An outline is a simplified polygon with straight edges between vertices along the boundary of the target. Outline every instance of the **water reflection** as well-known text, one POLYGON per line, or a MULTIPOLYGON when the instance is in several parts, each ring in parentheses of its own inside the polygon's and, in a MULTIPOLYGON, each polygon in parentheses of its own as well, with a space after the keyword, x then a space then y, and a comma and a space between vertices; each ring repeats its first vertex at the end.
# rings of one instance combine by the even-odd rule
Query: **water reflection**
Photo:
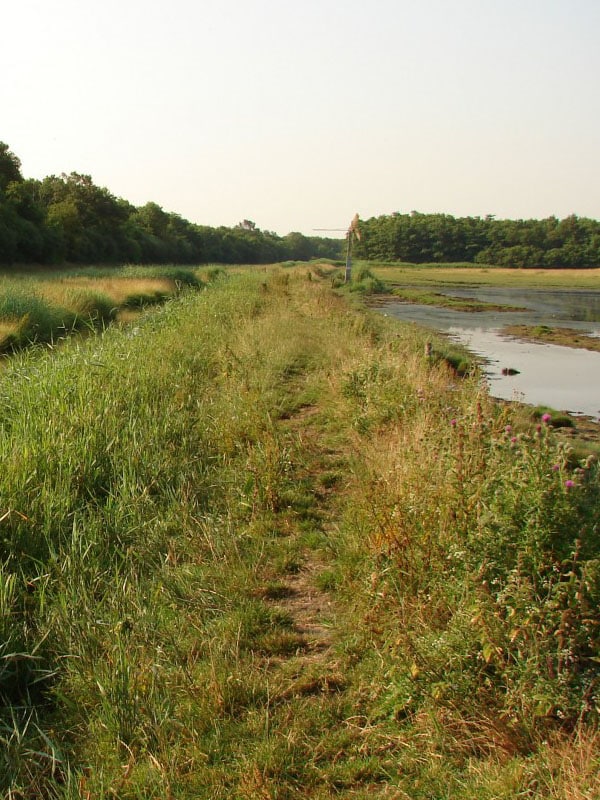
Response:
POLYGON ((485 372, 491 395, 499 398, 549 406, 562 410, 583 414, 600 419, 600 353, 554 345, 522 342, 500 335, 499 330, 508 324, 559 325, 585 330, 600 336, 600 292, 516 289, 470 286, 465 288, 445 287, 437 290, 459 297, 470 297, 495 303, 524 306, 531 310, 523 312, 464 312, 441 308, 393 302, 388 303, 381 309, 387 314, 446 332, 486 361, 485 372), (503 367, 518 370, 518 375, 502 375, 503 367))
POLYGON ((497 331, 480 329, 452 329, 448 332, 474 352, 486 359, 485 371, 491 395, 508 400, 518 400, 536 405, 548 405, 554 408, 600 418, 600 353, 552 345, 522 342, 499 335, 497 331), (506 376, 501 373, 503 368, 517 369, 519 374, 506 376))

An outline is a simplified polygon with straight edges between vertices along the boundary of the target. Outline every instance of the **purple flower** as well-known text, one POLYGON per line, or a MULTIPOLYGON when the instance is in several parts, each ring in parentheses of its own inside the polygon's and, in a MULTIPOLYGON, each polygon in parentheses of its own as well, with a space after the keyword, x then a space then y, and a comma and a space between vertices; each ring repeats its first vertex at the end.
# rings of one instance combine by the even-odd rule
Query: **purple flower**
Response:
POLYGON ((550 414, 548 413, 544 413, 541 418, 542 422, 546 424, 549 424, 552 418, 550 414))
POLYGON ((572 488, 575 486, 575 482, 574 481, 569 479, 565 481, 565 487, 568 489, 572 488))
POLYGON ((456 427, 457 423, 457 421, 454 417, 450 422, 450 423, 452 427, 456 427))
POLYGON ((552 471, 555 472, 559 471, 560 469, 560 465, 558 464, 554 464, 552 467, 552 471))
POLYGON ((510 425, 506 425, 505 427, 505 431, 506 433, 510 433, 512 430, 512 426, 510 425))
POLYGON ((513 436, 510 440, 513 444, 517 442, 517 437, 513 436))

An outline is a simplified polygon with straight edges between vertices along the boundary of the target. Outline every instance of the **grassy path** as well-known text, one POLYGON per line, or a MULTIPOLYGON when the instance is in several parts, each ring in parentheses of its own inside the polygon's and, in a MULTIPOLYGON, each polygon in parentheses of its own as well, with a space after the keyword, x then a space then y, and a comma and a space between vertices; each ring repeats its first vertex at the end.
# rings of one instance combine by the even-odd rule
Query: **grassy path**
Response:
MULTIPOLYGON (((334 619, 335 611, 333 597, 319 583, 327 569, 328 564, 324 554, 304 545, 300 550, 298 568, 285 576, 280 591, 275 590, 277 605, 289 614, 295 629, 305 639, 305 650, 300 657, 299 666, 309 667, 317 662, 321 664, 330 656, 334 634, 334 619)), ((328 474, 327 467, 332 455, 319 446, 319 432, 311 428, 311 420, 317 411, 315 407, 304 408, 298 415, 283 423, 284 427, 300 438, 305 456, 308 462, 303 469, 309 482, 309 489, 315 500, 313 512, 318 520, 318 532, 322 535, 332 526, 331 492, 320 484, 320 480, 327 480, 328 474)), ((296 530, 293 535, 297 538, 301 537, 301 532, 296 530)))

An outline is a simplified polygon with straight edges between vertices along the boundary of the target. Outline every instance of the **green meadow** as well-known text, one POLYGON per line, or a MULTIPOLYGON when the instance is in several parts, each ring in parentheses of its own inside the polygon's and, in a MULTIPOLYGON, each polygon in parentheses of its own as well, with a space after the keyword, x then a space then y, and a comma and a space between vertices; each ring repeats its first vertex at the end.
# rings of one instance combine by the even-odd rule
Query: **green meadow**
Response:
POLYGON ((365 310, 322 267, 273 268, 197 271, 202 288, 179 285, 170 299, 143 310, 130 326, 102 326, 55 349, 34 348, 11 355, 0 375, 0 794, 6 797, 80 800, 146 798, 271 800, 384 798, 490 800, 526 797, 578 800, 600 796, 600 598, 599 477, 596 457, 575 453, 558 437, 549 419, 491 402, 471 368, 461 378, 435 335, 365 310))

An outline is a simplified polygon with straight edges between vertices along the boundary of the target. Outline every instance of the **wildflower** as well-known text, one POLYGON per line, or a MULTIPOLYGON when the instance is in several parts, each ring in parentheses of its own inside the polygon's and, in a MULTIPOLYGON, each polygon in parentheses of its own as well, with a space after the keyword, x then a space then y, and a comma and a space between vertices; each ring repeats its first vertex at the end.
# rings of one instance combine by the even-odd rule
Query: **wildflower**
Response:
POLYGON ((542 422, 546 424, 549 424, 552 418, 550 414, 548 413, 544 413, 541 418, 542 422))
POLYGON ((457 421, 454 417, 450 422, 450 423, 452 427, 456 427, 457 423, 457 421))
POLYGON ((513 436, 510 440, 512 444, 515 444, 517 441, 517 437, 513 436))
POLYGON ((560 469, 560 465, 558 464, 554 464, 552 467, 552 471, 555 472, 559 471, 560 469))
POLYGON ((512 430, 512 426, 510 425, 506 425, 505 427, 505 431, 506 433, 510 433, 512 430))
POLYGON ((572 488, 575 486, 575 482, 574 481, 569 479, 565 481, 565 487, 568 489, 572 488))

